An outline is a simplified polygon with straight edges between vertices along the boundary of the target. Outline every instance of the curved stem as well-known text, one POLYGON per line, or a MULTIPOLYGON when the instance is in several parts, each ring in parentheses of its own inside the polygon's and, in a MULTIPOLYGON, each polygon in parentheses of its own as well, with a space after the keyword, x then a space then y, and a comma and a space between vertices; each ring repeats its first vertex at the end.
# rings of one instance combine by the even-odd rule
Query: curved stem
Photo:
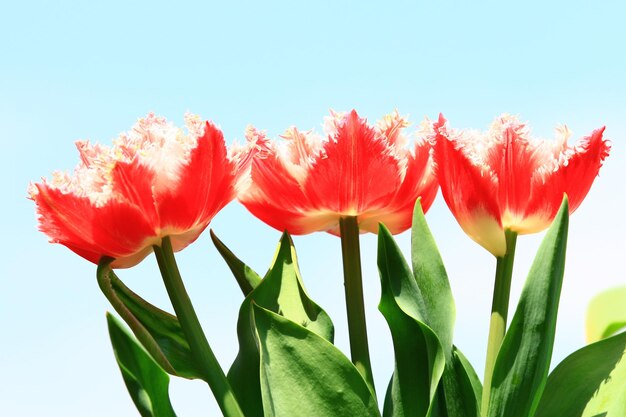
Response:
POLYGON ((506 332, 507 320, 512 274, 515 252, 517 233, 507 229, 505 231, 506 247, 507 249, 505 255, 497 258, 497 263, 493 297, 486 359, 482 399, 481 404, 481 416, 486 417, 488 414, 488 408, 490 396, 492 377, 497 356, 506 332))
POLYGON ((203 379, 208 383, 215 397, 224 416, 229 417, 243 417, 244 415, 233 393, 229 383, 213 352, 210 347, 185 288, 176 263, 169 237, 164 237, 161 245, 153 247, 165 286, 179 322, 189 344, 191 352, 203 375, 203 379))
POLYGON ((369 354, 363 294, 358 225, 356 217, 351 216, 340 219, 340 226, 346 303, 350 346, 352 361, 364 378, 374 394, 375 390, 369 354))

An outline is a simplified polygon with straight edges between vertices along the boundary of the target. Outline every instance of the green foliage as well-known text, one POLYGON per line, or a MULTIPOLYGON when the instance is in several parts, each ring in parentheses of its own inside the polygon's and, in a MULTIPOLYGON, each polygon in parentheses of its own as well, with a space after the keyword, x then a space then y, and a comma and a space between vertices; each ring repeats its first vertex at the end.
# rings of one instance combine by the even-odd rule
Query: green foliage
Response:
POLYGON ((495 364, 492 381, 492 387, 488 413, 488 417, 527 417, 533 413, 541 396, 547 378, 553 346, 559 300, 564 270, 568 223, 568 204, 566 197, 552 225, 549 229, 538 251, 530 271, 513 319, 504 339, 495 364))
POLYGON ((107 318, 109 333, 115 356, 128 391, 140 414, 144 417, 175 417, 175 413, 170 402, 168 391, 169 383, 169 377, 163 370, 124 329, 119 321, 107 312, 107 318))
POLYGON ((423 313, 427 313, 423 304, 423 298, 410 270, 389 231, 382 224, 379 229, 378 260, 382 287, 379 309, 386 319, 392 334, 395 358, 395 367, 388 396, 385 401, 383 415, 388 416, 426 416, 437 389, 438 384, 445 368, 445 359, 444 350, 436 334, 426 323, 423 313))
POLYGON ((478 412, 476 392, 480 392, 480 383, 471 366, 452 344, 455 315, 455 307, 446 272, 436 245, 425 220, 419 200, 414 211, 412 234, 412 272, 390 233, 384 225, 380 225, 378 239, 378 263, 382 288, 379 309, 386 319, 390 328, 394 345, 395 368, 385 401, 383 415, 393 417, 438 415, 442 412, 449 416, 475 416, 478 412))
POLYGON ((587 346, 575 352, 562 361, 553 371, 549 377, 538 407, 534 417, 572 416, 593 417, 622 417, 626 415, 626 333, 622 333, 587 346))
POLYGON ((253 270, 239 259, 233 253, 215 234, 211 229, 210 231, 210 236, 215 246, 229 267, 241 289, 244 295, 247 296, 261 281, 261 277, 253 270))
POLYGON ((355 417, 380 416, 375 398, 362 376, 348 358, 326 339, 307 328, 276 313, 253 304, 253 320, 256 338, 259 344, 261 363, 261 385, 265 417, 283 417, 304 416, 327 417, 355 417))
POLYGON ((453 346, 452 368, 456 374, 459 382, 459 397, 464 399, 466 414, 464 415, 470 416, 479 415, 483 387, 477 374, 468 360, 456 346, 453 346))
POLYGON ((239 343, 239 352, 228 373, 228 378, 246 417, 263 416, 263 403, 261 395, 259 350, 253 330, 254 326, 252 319, 252 304, 254 303, 302 326, 332 343, 334 332, 334 328, 328 315, 316 304, 307 295, 300 277, 295 251, 291 238, 285 233, 281 239, 272 265, 264 278, 247 296, 240 308, 237 326, 237 332, 239 343))
POLYGON ((98 282, 102 291, 116 311, 128 325, 143 346, 160 366, 170 374, 191 379, 196 378, 203 379, 194 361, 188 344, 176 316, 162 310, 149 303, 129 289, 116 275, 110 267, 111 259, 103 258, 99 264, 97 272, 98 282))

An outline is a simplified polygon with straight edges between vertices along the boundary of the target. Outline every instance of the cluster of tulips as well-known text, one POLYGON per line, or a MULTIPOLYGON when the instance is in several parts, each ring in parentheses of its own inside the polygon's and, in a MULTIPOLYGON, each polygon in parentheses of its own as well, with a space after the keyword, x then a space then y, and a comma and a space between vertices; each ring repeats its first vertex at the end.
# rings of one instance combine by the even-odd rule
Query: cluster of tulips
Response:
POLYGON ((30 185, 29 194, 36 205, 40 231, 96 265, 99 287, 132 332, 132 336, 114 315, 107 315, 115 356, 132 399, 142 416, 174 416, 168 394, 169 375, 206 380, 225 416, 483 416, 624 416, 625 399, 626 367, 620 360, 626 346, 625 334, 603 334, 602 339, 572 354, 549 374, 564 263, 569 215, 582 203, 611 148, 601 127, 571 146, 567 127, 558 127, 556 142, 532 138, 527 125, 509 114, 498 117, 487 132, 452 129, 444 118, 423 121, 409 142, 406 119, 394 111, 373 126, 354 111, 329 115, 322 135, 290 127, 279 140, 269 140, 263 132, 249 126, 244 144, 227 147, 219 127, 190 114, 186 116, 187 132, 150 113, 109 147, 77 141, 81 161, 73 173, 55 173, 51 179, 30 185), (196 240, 217 213, 235 198, 259 219, 283 233, 269 271, 262 277, 234 255, 212 232, 213 243, 226 261, 245 297, 238 318, 239 354, 226 374, 211 350, 181 279, 173 254, 196 240), (455 308, 445 268, 424 217, 439 189, 452 213, 466 234, 496 257, 495 283, 484 379, 480 381, 471 365, 453 343, 455 308), (334 328, 331 319, 306 293, 290 235, 326 231, 341 238, 351 359, 333 345, 334 328), (383 403, 379 404, 370 363, 362 287, 359 232, 377 233, 381 296, 379 308, 389 325, 394 346, 395 366, 383 403), (155 254, 175 315, 155 307, 125 286, 113 270, 138 265, 150 252, 155 254), (506 323, 517 235, 547 230, 510 324, 506 323), (412 229, 410 263, 405 260, 392 235, 412 229))

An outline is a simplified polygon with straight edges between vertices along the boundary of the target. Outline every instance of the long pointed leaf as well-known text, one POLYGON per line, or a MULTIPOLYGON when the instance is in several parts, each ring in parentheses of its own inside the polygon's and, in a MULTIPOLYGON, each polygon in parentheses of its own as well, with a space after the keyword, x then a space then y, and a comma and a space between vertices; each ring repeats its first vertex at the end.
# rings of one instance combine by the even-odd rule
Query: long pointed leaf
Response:
POLYGON ((478 407, 471 382, 476 382, 480 385, 471 366, 467 361, 461 363, 452 344, 455 315, 455 306, 446 271, 435 242, 428 227, 418 199, 414 210, 412 233, 412 273, 388 230, 382 225, 379 231, 379 250, 378 261, 381 278, 382 292, 379 308, 388 322, 393 338, 396 367, 386 397, 384 409, 384 416, 430 416, 441 415, 462 417, 478 415, 478 407))
POLYGON ((453 349, 453 362, 455 370, 460 382, 459 385, 462 390, 461 398, 469 399, 473 395, 475 407, 472 407, 472 401, 465 401, 468 406, 468 415, 480 415, 480 407, 483 387, 479 378, 471 364, 458 348, 455 346, 453 349))
POLYGON ((141 416, 146 417, 175 417, 175 413, 170 402, 168 390, 169 386, 169 377, 165 372, 141 347, 125 330, 119 321, 114 318, 111 314, 107 313, 108 329, 116 360, 118 364, 129 393, 141 416))
POLYGON ((532 415, 540 398, 547 378, 553 346, 559 300, 564 270, 568 223, 568 198, 564 198, 562 205, 552 225, 548 231, 539 249, 530 271, 514 316, 504 339, 495 363, 489 407, 489 417, 525 417, 532 415))
POLYGON ((626 333, 622 333, 587 346, 575 352, 563 360, 553 371, 548 378, 546 386, 534 417, 572 416, 595 417, 622 417, 626 415, 626 333))
POLYGON ((111 260, 105 258, 100 262, 97 272, 98 282, 102 291, 116 311, 128 325, 143 346, 163 369, 170 374, 191 379, 196 378, 202 378, 201 373, 197 370, 187 342, 176 317, 152 305, 136 294, 123 284, 110 267, 111 260))
POLYGON ((480 404, 482 393, 482 385, 475 371, 469 362, 461 352, 454 346, 452 352, 452 356, 447 364, 442 377, 440 388, 443 388, 443 396, 444 400, 440 407, 445 409, 446 416, 467 417, 476 417, 480 415, 480 404))
POLYGON ((446 359, 446 365, 441 381, 444 391, 445 409, 448 416, 455 417, 477 416, 479 412, 480 397, 476 398, 472 393, 477 390, 482 391, 482 386, 471 365, 453 344, 453 336, 456 310, 453 296, 443 261, 438 250, 436 243, 428 226, 421 205, 421 198, 416 203, 412 222, 411 251, 413 274, 422 296, 423 312, 427 323, 437 336, 443 348, 446 359))
POLYGON ((272 265, 264 278, 246 298, 240 308, 237 326, 237 331, 239 343, 239 352, 228 373, 228 378, 243 410, 247 417, 263 416, 263 410, 259 374, 260 365, 259 352, 252 329, 251 314, 252 303, 255 303, 303 326, 322 337, 332 342, 334 334, 334 328, 328 315, 308 297, 301 280, 294 247, 290 237, 285 233, 281 239, 272 265))
POLYGON ((249 294, 261 281, 261 277, 253 270, 239 259, 233 253, 215 234, 212 229, 210 231, 210 235, 213 242, 218 251, 226 262, 245 296, 249 294))
POLYGON ((378 236, 378 265, 381 278, 381 297, 379 308, 390 328, 394 345, 395 367, 390 389, 384 405, 384 416, 426 416, 430 405, 436 393, 437 387, 445 366, 445 356, 440 342, 431 328, 425 323, 423 298, 411 271, 391 234, 384 225, 380 225, 378 236))
POLYGON ((441 343, 447 359, 451 358, 456 309, 446 270, 434 239, 426 221, 421 205, 420 198, 416 203, 412 222, 411 247, 411 253, 413 273, 421 298, 422 313, 429 327, 434 331, 441 343))
POLYGON ((348 358, 327 340, 307 328, 259 306, 254 303, 253 310, 253 321, 261 355, 261 378, 263 401, 266 417, 285 417, 304 416, 327 417, 355 417, 380 416, 375 398, 362 376, 348 358))

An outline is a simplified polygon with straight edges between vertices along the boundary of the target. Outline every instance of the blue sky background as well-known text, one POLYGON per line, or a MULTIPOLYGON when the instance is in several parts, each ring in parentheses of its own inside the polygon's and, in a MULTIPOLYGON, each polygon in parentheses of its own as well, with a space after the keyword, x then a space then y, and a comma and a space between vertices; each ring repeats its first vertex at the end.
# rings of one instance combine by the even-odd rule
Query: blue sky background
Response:
MULTIPOLYGON (((571 220, 568 257, 554 355, 555 362, 583 345, 583 313, 590 298, 604 288, 624 283, 626 176, 626 69, 624 7, 622 2, 413 2, 116 2, 20 2, 4 3, 0 13, 0 113, 3 191, 0 278, 0 416, 136 416, 114 360, 107 335, 104 311, 110 308, 96 285, 95 267, 59 245, 50 245, 36 227, 33 203, 26 199, 27 184, 58 169, 71 171, 78 161, 73 141, 86 138, 106 143, 151 110, 182 125, 184 111, 191 111, 220 124, 228 140, 241 139, 249 122, 275 136, 289 126, 318 129, 329 109, 348 110, 353 108, 373 122, 396 108, 415 123, 443 112, 453 126, 485 129, 500 112, 514 113, 529 121, 536 136, 551 137, 556 123, 567 123, 577 138, 605 124, 614 148, 589 196, 571 220)), ((427 217, 447 266, 457 304, 456 342, 482 375, 495 260, 461 232, 439 195, 427 217)), ((212 346, 226 370, 237 352, 235 321, 242 296, 206 234, 178 256, 179 264, 212 346)), ((295 238, 303 276, 310 294, 335 320, 338 346, 347 352, 347 342, 339 239, 324 233, 295 238)), ((259 272, 265 272, 280 234, 249 215, 242 206, 233 202, 216 217, 211 227, 243 259, 259 272)), ((362 244, 367 313, 376 382, 382 394, 393 367, 391 341, 386 325, 376 308, 380 291, 375 259, 375 236, 365 235, 362 244)), ((208 388, 199 382, 172 380, 172 400, 180 416, 219 415, 208 388)), ((157 305, 169 306, 152 256, 137 267, 120 273, 126 283, 157 305)), ((519 238, 512 297, 514 306, 541 235, 519 238)), ((397 237, 404 250, 409 251, 409 235, 397 237)))

